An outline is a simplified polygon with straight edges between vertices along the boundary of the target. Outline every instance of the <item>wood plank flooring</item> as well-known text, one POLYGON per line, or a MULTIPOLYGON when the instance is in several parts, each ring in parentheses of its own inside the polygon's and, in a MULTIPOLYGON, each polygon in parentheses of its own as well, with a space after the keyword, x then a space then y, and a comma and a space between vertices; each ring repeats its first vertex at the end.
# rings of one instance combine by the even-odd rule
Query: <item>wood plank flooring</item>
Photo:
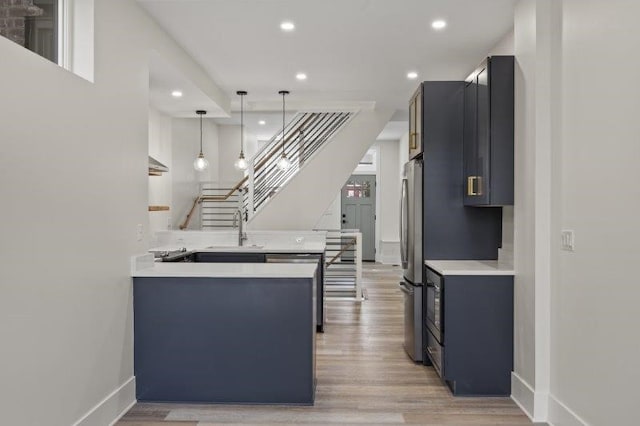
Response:
POLYGON ((366 264, 364 268, 364 283, 369 299, 360 304, 343 301, 327 301, 326 333, 317 335, 317 388, 315 405, 309 407, 204 405, 138 403, 118 422, 116 426, 209 426, 221 424, 246 425, 360 424, 373 425, 381 424, 462 425, 486 426, 493 425, 532 425, 529 420, 510 398, 455 398, 441 382, 433 369, 412 362, 402 349, 403 333, 403 300, 398 285, 401 275, 400 268, 375 264, 366 264))

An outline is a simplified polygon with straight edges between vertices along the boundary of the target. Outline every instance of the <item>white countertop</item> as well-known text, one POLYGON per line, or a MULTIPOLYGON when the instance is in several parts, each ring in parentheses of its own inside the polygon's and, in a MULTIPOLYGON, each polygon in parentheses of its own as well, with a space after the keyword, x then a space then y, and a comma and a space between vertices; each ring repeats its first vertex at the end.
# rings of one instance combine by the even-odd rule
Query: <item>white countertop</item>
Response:
MULTIPOLYGON (((244 252, 249 253, 324 253, 325 249, 324 244, 309 244, 293 245, 256 245, 234 246, 218 245, 202 246, 194 245, 185 247, 188 251, 209 252, 235 252, 240 253, 244 252)), ((181 248, 176 246, 162 246, 149 249, 155 251, 175 250, 181 248)))
POLYGON ((425 265, 442 275, 514 275, 514 269, 512 264, 497 261, 469 260, 426 260, 425 265))
POLYGON ((314 231, 250 231, 246 232, 247 238, 242 247, 238 247, 238 230, 229 231, 164 231, 156 232, 149 250, 158 251, 170 251, 185 248, 189 251, 216 252, 279 253, 324 253, 326 244, 326 232, 314 231))
POLYGON ((199 277, 222 278, 313 278, 316 270, 317 264, 295 264, 263 263, 216 263, 164 262, 152 264, 153 266, 137 270, 132 272, 132 277, 199 277))
POLYGON ((186 243, 181 246, 174 244, 165 245, 153 247, 148 250, 153 251, 169 251, 178 250, 185 247, 187 251, 209 252, 260 253, 325 253, 325 243, 306 242, 301 244, 290 244, 282 243, 276 244, 272 243, 268 244, 260 245, 247 244, 242 246, 221 244, 209 244, 186 243))

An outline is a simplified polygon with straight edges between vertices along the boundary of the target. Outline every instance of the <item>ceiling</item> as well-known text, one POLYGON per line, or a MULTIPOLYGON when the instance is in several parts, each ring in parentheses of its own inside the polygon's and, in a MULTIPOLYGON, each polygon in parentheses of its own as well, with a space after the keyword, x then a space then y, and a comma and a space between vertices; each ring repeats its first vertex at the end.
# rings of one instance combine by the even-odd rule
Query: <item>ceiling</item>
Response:
MULTIPOLYGON (((490 50, 512 27, 515 0, 203 0, 138 0, 159 23, 208 73, 232 101, 232 110, 239 110, 236 90, 246 90, 245 111, 279 111, 281 99, 277 92, 284 89, 291 91, 286 104, 292 108, 371 105, 399 110, 406 110, 409 98, 420 80, 459 80, 467 76, 490 50), (284 33, 278 25, 285 20, 295 22, 295 31, 284 33), (432 29, 431 22, 436 19, 447 20, 447 27, 439 31, 432 29), (415 70, 419 76, 417 80, 408 80, 405 74, 415 70), (299 82, 294 75, 303 71, 309 78, 299 82)), ((169 82, 164 81, 164 87, 152 88, 153 96, 167 96, 169 82), (153 95, 156 90, 164 91, 159 95, 153 95)))

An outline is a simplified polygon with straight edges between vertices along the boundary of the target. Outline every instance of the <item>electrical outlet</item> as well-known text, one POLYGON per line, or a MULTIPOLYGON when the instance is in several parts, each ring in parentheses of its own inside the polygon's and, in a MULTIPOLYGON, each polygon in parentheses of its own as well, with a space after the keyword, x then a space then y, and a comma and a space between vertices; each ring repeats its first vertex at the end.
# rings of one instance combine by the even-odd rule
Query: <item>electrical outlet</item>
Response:
POLYGON ((575 242, 574 237, 574 231, 572 230, 562 230, 561 233, 561 249, 567 251, 574 251, 574 246, 575 242))
POLYGON ((144 232, 144 228, 142 224, 137 224, 136 229, 136 237, 137 241, 142 241, 143 239, 144 232))

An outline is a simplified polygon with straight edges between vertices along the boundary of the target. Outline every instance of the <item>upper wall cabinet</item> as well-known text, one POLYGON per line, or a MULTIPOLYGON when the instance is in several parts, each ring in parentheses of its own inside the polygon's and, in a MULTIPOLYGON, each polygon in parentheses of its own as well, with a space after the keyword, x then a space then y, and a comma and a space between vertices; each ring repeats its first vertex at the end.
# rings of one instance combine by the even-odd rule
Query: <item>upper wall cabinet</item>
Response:
POLYGON ((422 144, 422 95, 423 85, 421 84, 410 100, 409 109, 409 159, 415 158, 415 157, 423 153, 422 144))
POLYGON ((471 206, 500 206, 513 204, 514 172, 514 56, 494 56, 486 59, 466 80, 463 135, 464 143, 464 161, 465 191, 464 204, 471 206))

